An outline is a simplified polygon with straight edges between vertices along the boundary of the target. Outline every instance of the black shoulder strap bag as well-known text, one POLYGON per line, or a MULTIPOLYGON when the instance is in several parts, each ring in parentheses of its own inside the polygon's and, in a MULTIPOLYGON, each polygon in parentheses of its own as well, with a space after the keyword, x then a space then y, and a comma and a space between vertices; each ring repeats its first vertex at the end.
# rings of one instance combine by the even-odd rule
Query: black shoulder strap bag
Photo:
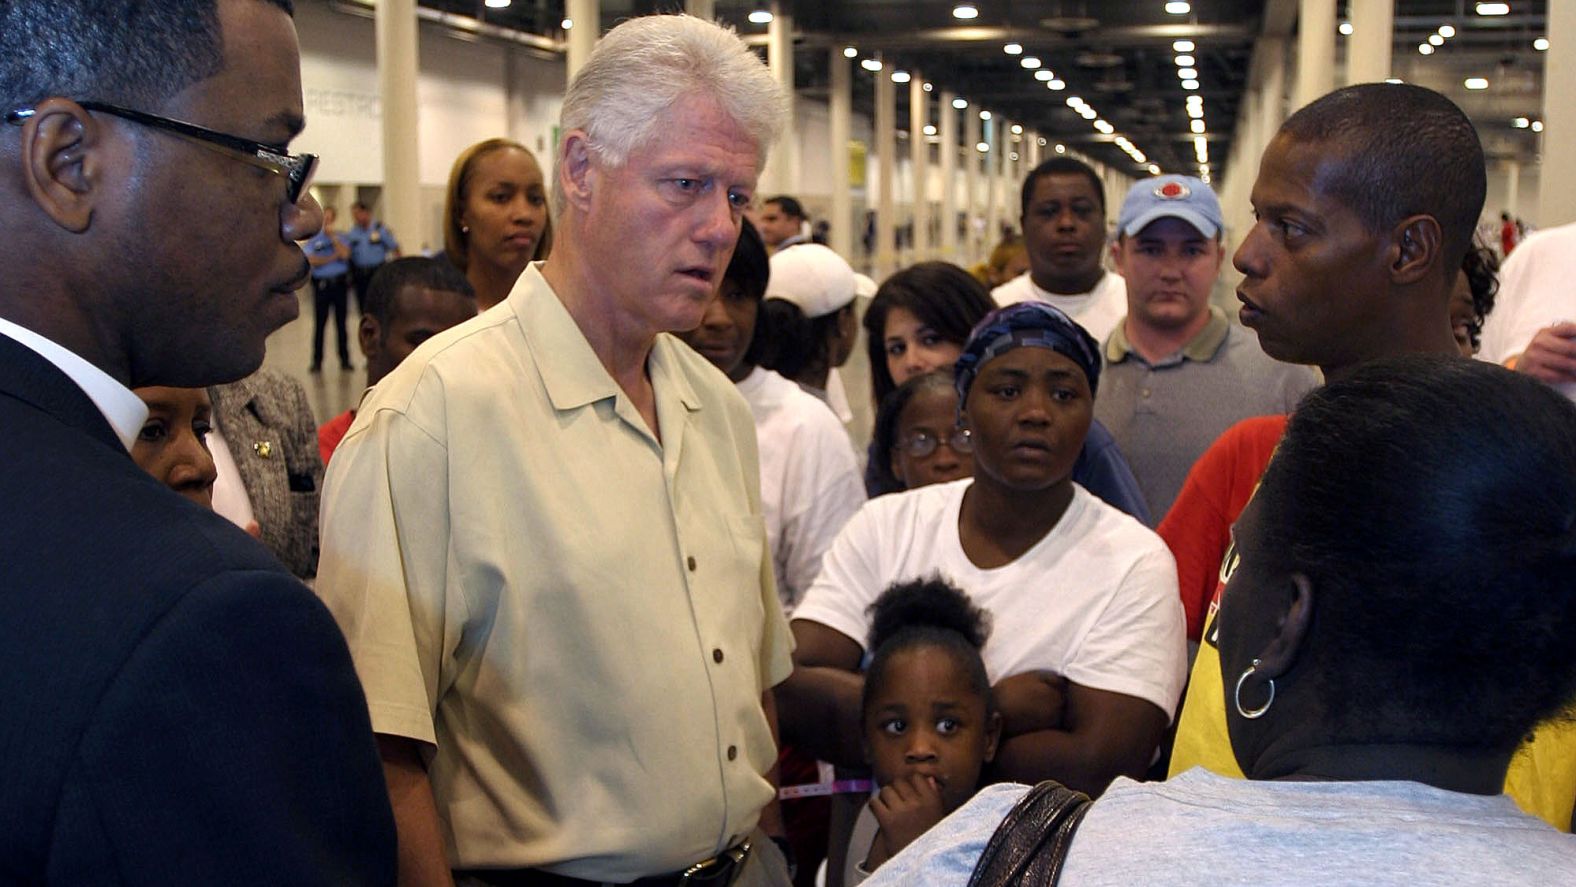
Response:
POLYGON ((1038 784, 1009 812, 988 843, 971 875, 968 887, 1051 887, 1059 879, 1074 832, 1092 802, 1087 795, 1049 780, 1038 784))

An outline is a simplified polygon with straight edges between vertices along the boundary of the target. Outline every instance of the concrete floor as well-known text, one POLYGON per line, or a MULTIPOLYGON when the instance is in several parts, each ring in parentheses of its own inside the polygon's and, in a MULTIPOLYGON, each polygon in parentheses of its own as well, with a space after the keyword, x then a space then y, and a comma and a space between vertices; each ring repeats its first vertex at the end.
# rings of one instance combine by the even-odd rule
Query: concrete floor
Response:
POLYGON ((337 359, 332 318, 325 332, 325 359, 321 374, 309 373, 312 349, 312 297, 310 288, 304 288, 298 292, 301 310, 297 319, 278 330, 268 340, 264 366, 298 379, 305 388, 318 425, 349 408, 358 401, 365 385, 365 362, 355 341, 358 317, 355 311, 353 297, 347 320, 350 352, 354 369, 349 371, 342 370, 337 359))

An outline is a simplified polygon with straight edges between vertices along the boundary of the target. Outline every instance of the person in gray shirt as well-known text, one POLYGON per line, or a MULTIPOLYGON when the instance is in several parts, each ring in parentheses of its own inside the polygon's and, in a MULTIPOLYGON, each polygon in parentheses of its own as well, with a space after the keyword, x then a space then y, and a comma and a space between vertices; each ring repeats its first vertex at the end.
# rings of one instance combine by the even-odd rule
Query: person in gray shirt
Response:
POLYGON ((1319 381, 1311 368, 1271 360, 1249 332, 1208 303, 1224 257, 1220 206, 1212 189, 1198 178, 1168 174, 1133 184, 1120 210, 1114 254, 1119 271, 1126 280, 1127 314, 1103 343, 1104 378, 1095 416, 1109 429, 1138 481, 1154 526, 1169 510, 1195 461, 1227 428, 1248 417, 1287 413, 1319 381))
MULTIPOLYGON (((1162 784, 1116 780, 1091 807, 1073 835, 1059 883, 1070 885, 1183 884, 1566 884, 1576 870, 1576 839, 1521 811, 1502 789, 1517 744, 1539 724, 1552 723, 1576 703, 1576 601, 1568 582, 1576 563, 1576 407, 1537 381, 1485 363, 1433 355, 1413 355, 1371 363, 1310 395, 1298 409, 1256 495, 1236 524, 1234 565, 1219 614, 1221 662, 1231 748, 1248 780, 1235 780, 1195 767, 1162 784)), ((1028 788, 1004 784, 988 789, 887 862, 866 885, 966 884, 990 838, 1028 788)))

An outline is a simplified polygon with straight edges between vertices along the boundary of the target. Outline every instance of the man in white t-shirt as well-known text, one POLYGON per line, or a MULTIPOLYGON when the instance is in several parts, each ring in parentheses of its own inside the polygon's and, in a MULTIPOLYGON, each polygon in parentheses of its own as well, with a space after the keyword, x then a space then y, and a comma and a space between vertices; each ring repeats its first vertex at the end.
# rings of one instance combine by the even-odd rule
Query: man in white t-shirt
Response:
POLYGON ((994 301, 1003 306, 1033 299, 1054 305, 1083 327, 1098 341, 1103 341, 1127 313, 1126 290, 1123 277, 1104 269, 1102 262, 1106 244, 1105 196, 1098 176, 1089 166, 1071 157, 1057 156, 1038 165, 1025 179, 1021 194, 1021 224, 1030 262, 1030 270, 992 290, 994 301))
POLYGON ((1479 357, 1514 368, 1559 388, 1568 396, 1576 398, 1576 294, 1569 283, 1576 270, 1576 223, 1541 231, 1522 242, 1506 260, 1501 271, 1497 307, 1485 320, 1479 357))

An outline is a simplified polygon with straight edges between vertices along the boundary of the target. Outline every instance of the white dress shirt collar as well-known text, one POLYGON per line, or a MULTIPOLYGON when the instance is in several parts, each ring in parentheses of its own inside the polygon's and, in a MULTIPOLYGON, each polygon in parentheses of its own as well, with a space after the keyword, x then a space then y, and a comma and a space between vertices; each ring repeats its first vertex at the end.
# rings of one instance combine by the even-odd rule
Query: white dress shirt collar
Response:
POLYGON ((89 398, 99 410, 129 453, 147 418, 148 408, 137 395, 102 370, 68 349, 39 334, 0 317, 0 335, 4 335, 35 352, 69 377, 89 398))

